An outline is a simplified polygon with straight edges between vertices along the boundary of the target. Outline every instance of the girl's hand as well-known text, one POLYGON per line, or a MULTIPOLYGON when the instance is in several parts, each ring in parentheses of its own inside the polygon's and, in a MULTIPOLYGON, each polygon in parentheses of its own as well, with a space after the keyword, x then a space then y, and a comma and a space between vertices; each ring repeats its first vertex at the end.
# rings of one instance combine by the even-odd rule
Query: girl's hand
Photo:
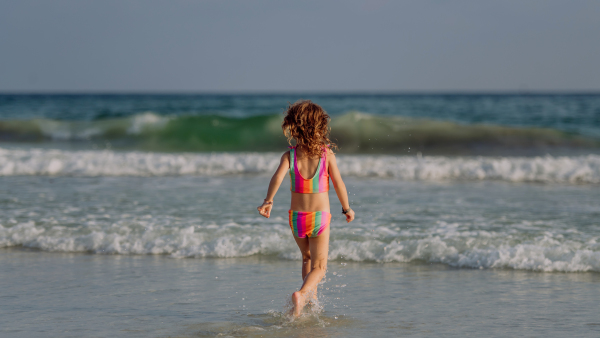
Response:
POLYGON ((270 214, 272 209, 273 203, 272 201, 264 201, 262 205, 257 208, 257 209, 259 212, 259 214, 267 218, 270 218, 270 214))
POLYGON ((355 212, 351 209, 350 209, 345 213, 347 223, 349 223, 353 221, 355 217, 355 212))

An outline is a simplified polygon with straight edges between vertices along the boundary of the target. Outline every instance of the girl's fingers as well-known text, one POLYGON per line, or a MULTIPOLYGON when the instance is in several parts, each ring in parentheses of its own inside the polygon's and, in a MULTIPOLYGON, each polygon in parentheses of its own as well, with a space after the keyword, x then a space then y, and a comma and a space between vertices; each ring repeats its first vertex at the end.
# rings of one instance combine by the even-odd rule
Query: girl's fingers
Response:
POLYGON ((269 218, 272 207, 272 205, 262 205, 256 208, 259 212, 259 214, 267 218, 269 218))
POLYGON ((257 209, 259 212, 259 214, 265 217, 266 217, 266 213, 264 209, 264 208, 261 207, 263 206, 257 208, 257 209))

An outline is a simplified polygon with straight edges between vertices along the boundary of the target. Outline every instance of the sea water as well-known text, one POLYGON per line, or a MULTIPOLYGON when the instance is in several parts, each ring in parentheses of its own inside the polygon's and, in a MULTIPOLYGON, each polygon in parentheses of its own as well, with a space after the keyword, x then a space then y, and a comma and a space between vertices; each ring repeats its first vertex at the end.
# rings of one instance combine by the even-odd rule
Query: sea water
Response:
POLYGON ((260 218, 255 211, 270 177, 263 175, 228 176, 108 177, 63 177, 25 176, 0 178, 2 190, 0 233, 2 280, 2 331, 9 336, 256 336, 316 336, 469 335, 479 336, 481 332, 498 335, 529 334, 594 336, 600 327, 597 311, 600 259, 599 191, 596 186, 485 181, 473 182, 436 182, 346 177, 357 219, 346 225, 340 212, 333 218, 327 279, 320 287, 320 311, 308 312, 298 321, 287 316, 289 295, 301 285, 299 253, 292 239, 286 217, 289 200, 287 188, 279 191, 271 219, 260 218))
MULTIPOLYGON (((505 182, 414 182, 346 177, 350 202, 357 214, 356 221, 348 225, 333 202, 333 216, 330 260, 385 263, 389 262, 442 263, 454 267, 477 268, 505 268, 552 272, 600 272, 600 226, 598 222, 600 191, 596 186, 573 185, 516 184, 505 182)), ((283 187, 277 196, 271 219, 264 219, 255 211, 268 183, 268 176, 193 177, 8 177, 1 178, 2 185, 0 244, 4 247, 24 247, 50 252, 81 252, 103 254, 159 254, 174 258, 269 256, 284 260, 297 260, 301 257, 291 237, 287 217, 290 191, 283 187)), ((329 197, 336 202, 333 188, 329 197)))
POLYGON ((600 152, 600 94, 564 95, 330 95, 299 94, 295 95, 0 95, 0 141, 33 144, 44 147, 135 150, 169 152, 200 152, 223 151, 231 152, 278 151, 288 145, 281 131, 282 113, 288 104, 300 98, 309 98, 322 105, 332 117, 332 139, 343 153, 413 155, 481 155, 485 156, 580 155, 600 152))
POLYGON ((332 113, 332 125, 351 132, 339 134, 338 163, 357 216, 353 223, 345 223, 333 188, 330 194, 333 215, 328 271, 319 289, 319 302, 298 319, 288 317, 290 294, 301 286, 300 255, 288 226, 289 190, 286 179, 276 197, 271 219, 261 218, 256 211, 286 143, 275 135, 281 117, 275 114, 290 96, 2 96, 0 107, 0 332, 3 337, 88 337, 333 336, 595 336, 599 335, 600 263, 600 157, 597 150, 598 95, 516 96, 315 97, 332 113), (257 150, 244 148, 246 140, 256 141, 257 150), (233 135, 243 135, 231 142, 226 139, 233 135))

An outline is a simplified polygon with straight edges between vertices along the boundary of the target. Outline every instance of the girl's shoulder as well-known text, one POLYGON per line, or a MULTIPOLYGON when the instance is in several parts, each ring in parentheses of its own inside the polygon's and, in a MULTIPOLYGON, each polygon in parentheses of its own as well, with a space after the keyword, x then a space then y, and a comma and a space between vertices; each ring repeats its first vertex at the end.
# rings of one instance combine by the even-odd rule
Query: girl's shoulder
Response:
POLYGON ((289 167, 291 167, 291 160, 289 151, 287 151, 283 153, 280 160, 280 166, 289 167))
POLYGON ((327 148, 326 151, 326 160, 328 167, 331 163, 335 163, 336 161, 336 159, 335 154, 331 148, 327 148))
POLYGON ((326 152, 327 156, 335 156, 335 154, 329 145, 325 145, 324 148, 326 152))

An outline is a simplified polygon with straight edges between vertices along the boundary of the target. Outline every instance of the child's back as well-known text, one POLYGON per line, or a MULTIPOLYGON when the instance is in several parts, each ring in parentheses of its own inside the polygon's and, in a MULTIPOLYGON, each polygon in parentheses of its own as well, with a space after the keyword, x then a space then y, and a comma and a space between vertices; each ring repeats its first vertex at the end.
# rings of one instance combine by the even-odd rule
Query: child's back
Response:
POLYGON ((289 225, 302 255, 302 277, 304 282, 300 290, 293 293, 294 315, 299 316, 307 300, 317 298, 317 285, 325 274, 327 262, 331 214, 328 194, 330 176, 342 207, 342 211, 346 216, 347 222, 354 220, 354 213, 349 206, 347 192, 338 169, 334 153, 330 148, 335 146, 329 139, 329 117, 321 107, 309 101, 300 101, 288 107, 282 127, 290 143, 292 139, 296 141, 296 145, 282 155, 279 167, 270 181, 267 197, 258 209, 262 216, 270 217, 274 197, 285 176, 289 173, 290 177, 291 200, 289 213, 289 225))

